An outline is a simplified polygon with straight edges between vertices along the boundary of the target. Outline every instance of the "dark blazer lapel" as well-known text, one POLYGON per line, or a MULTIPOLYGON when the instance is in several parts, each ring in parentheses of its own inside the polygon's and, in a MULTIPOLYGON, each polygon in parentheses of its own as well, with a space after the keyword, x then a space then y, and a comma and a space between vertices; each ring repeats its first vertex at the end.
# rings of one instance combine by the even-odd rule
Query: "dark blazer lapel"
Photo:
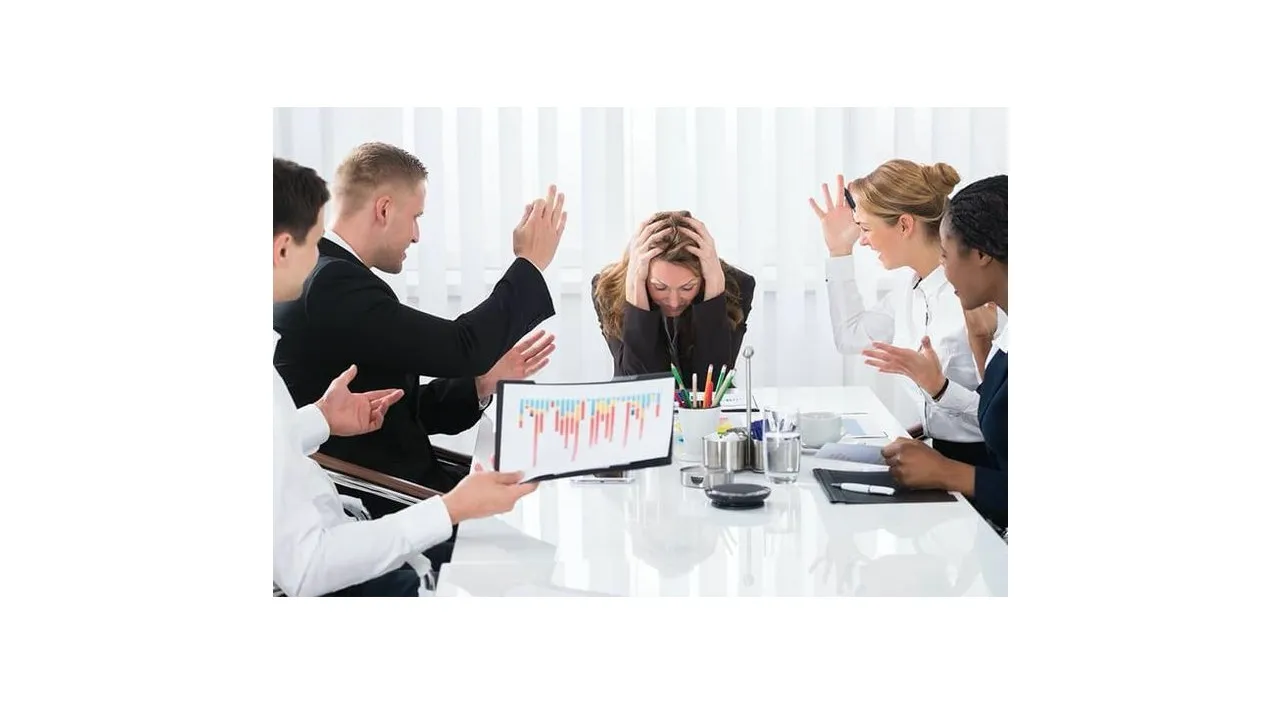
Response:
POLYGON ((370 276, 378 281, 387 292, 395 298, 395 292, 386 281, 380 277, 369 267, 360 261, 356 256, 340 245, 326 238, 322 238, 318 245, 320 256, 348 261, 366 270, 370 276))
POLYGON ((985 418, 993 400, 1002 392, 1007 382, 1008 375, 1007 354, 1002 351, 998 351, 988 366, 988 375, 984 379, 979 390, 980 396, 979 401, 978 418, 980 425, 985 418))

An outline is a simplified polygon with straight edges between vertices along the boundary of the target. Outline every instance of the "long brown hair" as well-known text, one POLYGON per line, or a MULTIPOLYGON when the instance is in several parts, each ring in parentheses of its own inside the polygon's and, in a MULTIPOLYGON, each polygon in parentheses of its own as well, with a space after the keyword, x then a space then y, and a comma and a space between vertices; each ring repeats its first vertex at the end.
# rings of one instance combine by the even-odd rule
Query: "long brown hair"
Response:
MULTIPOLYGON (((689 252, 687 246, 695 244, 691 238, 681 232, 676 228, 694 229, 689 211, 662 211, 655 214, 643 223, 642 228, 661 221, 665 221, 654 234, 660 235, 655 242, 660 251, 654 258, 682 266, 691 270, 705 283, 700 261, 696 255, 689 252)), ((622 316, 626 299, 625 284, 630 255, 629 245, 624 252, 621 260, 607 266, 601 271, 595 287, 595 294, 602 329, 607 336, 621 340, 622 316)), ((725 287, 724 294, 731 328, 736 329, 744 319, 741 301, 741 293, 737 278, 731 273, 737 271, 724 261, 719 261, 725 272, 725 287)))

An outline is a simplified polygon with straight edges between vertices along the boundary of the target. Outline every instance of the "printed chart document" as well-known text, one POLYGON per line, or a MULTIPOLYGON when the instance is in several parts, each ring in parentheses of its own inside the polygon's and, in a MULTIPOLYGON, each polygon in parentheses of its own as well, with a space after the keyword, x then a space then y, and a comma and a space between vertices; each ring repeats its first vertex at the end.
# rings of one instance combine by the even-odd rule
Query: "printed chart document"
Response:
POLYGON ((670 373, 620 378, 605 382, 550 384, 505 381, 498 383, 495 464, 498 469, 524 472, 527 483, 613 470, 627 470, 671 464, 675 382, 670 373))

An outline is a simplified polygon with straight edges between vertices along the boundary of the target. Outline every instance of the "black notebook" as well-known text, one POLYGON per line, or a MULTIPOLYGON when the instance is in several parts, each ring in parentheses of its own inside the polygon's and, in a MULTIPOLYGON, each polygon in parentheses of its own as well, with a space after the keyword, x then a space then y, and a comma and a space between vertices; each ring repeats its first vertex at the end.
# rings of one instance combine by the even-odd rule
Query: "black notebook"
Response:
POLYGON ((957 499, 950 492, 930 489, 904 489, 896 484, 889 471, 847 471, 813 468, 813 474, 831 503, 866 504, 922 503, 933 502, 953 502, 957 499), (833 485, 846 482, 866 484, 895 488, 895 495, 886 495, 847 491, 833 485))

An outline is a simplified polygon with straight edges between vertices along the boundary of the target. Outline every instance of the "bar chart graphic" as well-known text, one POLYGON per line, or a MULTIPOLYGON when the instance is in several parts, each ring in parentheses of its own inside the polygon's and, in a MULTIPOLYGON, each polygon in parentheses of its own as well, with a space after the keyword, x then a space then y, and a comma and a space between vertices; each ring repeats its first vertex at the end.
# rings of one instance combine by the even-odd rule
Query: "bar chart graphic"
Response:
POLYGON ((598 398, 586 400, 573 398, 526 400, 521 401, 520 417, 518 427, 522 429, 531 423, 532 464, 535 468, 538 463, 538 447, 541 437, 551 428, 562 443, 565 450, 571 452, 570 461, 576 460, 585 431, 587 447, 595 447, 599 442, 611 443, 618 442, 625 448, 633 430, 638 440, 643 440, 646 418, 658 419, 662 413, 660 393, 649 393, 640 395, 598 398))
POLYGON ((503 467, 525 470, 553 469, 559 471, 616 466, 667 455, 669 450, 673 412, 673 384, 669 378, 615 383, 563 385, 506 385, 503 390, 500 442, 503 467))

